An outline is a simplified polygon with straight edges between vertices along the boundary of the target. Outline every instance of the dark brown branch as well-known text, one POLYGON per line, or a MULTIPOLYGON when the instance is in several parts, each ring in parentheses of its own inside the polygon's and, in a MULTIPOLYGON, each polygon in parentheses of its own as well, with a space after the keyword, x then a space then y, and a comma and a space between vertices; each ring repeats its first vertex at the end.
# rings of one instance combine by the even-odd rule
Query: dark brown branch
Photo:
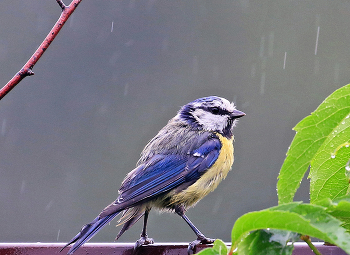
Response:
POLYGON ((34 75, 32 70, 34 66, 44 53, 55 38, 65 23, 76 8, 82 0, 74 0, 67 6, 60 0, 56 0, 60 6, 62 10, 62 12, 59 18, 54 26, 41 44, 36 51, 27 62, 21 69, 0 91, 0 100, 10 91, 23 79, 28 76, 34 75))

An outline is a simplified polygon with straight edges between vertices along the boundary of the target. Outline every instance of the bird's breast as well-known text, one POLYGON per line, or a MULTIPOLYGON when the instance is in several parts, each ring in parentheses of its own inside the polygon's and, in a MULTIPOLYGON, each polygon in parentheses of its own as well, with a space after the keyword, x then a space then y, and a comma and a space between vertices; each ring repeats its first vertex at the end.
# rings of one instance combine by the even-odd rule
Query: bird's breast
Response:
POLYGON ((195 204, 202 198, 212 191, 215 190, 219 183, 226 177, 232 166, 234 160, 233 151, 234 153, 233 142, 233 136, 230 140, 220 134, 216 134, 219 138, 222 145, 219 156, 213 165, 194 183, 190 186, 184 190, 172 196, 171 200, 171 204, 182 204, 187 207, 195 204))

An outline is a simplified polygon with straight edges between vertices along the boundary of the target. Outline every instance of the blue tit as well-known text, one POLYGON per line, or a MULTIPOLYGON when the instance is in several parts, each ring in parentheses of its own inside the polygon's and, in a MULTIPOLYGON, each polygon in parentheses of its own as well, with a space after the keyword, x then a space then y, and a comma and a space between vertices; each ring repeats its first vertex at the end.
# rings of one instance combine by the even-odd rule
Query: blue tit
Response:
POLYGON ((121 185, 118 198, 104 209, 92 222, 83 226, 81 230, 61 251, 70 244, 74 244, 67 253, 71 254, 91 238, 103 227, 121 213, 120 221, 123 226, 115 239, 117 239, 144 215, 144 224, 140 239, 136 241, 135 249, 142 245, 151 244, 155 241, 148 237, 146 229, 148 216, 151 208, 174 212, 184 219, 197 236, 196 240, 190 243, 188 248, 190 253, 198 243, 212 243, 214 239, 207 238, 199 231, 185 214, 186 210, 194 205, 201 199, 216 188, 221 181, 226 177, 234 161, 233 132, 237 119, 246 114, 236 109, 234 104, 223 98, 215 96, 211 96, 197 99, 185 105, 180 109, 175 117, 171 119, 145 147, 135 168, 126 176, 121 185))

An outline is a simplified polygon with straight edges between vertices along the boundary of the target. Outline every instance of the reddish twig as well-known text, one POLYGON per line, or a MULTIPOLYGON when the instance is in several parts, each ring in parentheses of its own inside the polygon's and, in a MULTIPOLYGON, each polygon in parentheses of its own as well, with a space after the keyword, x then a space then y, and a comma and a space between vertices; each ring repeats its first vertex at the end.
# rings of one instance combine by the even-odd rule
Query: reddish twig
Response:
POLYGON ((82 0, 73 0, 70 5, 66 6, 62 0, 56 0, 62 10, 62 12, 58 20, 54 26, 41 44, 36 51, 22 68, 0 91, 0 100, 10 91, 23 79, 28 76, 34 75, 32 70, 34 66, 44 53, 55 38, 65 23, 76 8, 82 0))

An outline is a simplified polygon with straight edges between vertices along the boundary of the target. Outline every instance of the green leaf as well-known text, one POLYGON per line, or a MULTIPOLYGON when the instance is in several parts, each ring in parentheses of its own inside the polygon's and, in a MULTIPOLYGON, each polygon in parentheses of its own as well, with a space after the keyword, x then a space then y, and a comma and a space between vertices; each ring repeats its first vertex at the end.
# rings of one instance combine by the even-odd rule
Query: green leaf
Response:
POLYGON ((227 255, 228 251, 228 250, 225 244, 222 240, 218 239, 216 239, 213 244, 213 247, 211 248, 207 248, 203 250, 196 254, 203 255, 227 255))
POLYGON ((328 211, 332 216, 342 221, 343 222, 342 225, 349 233, 350 231, 350 202, 348 201, 340 201, 336 206, 328 211))
POLYGON ((277 229, 289 231, 318 238, 338 246, 348 253, 350 253, 350 234, 341 226, 342 222, 326 212, 326 208, 318 205, 310 204, 304 204, 295 202, 291 202, 260 211, 247 213, 239 218, 235 223, 231 233, 232 245, 231 250, 235 249, 239 243, 249 232, 261 229, 277 229))
MULTIPOLYGON (((326 198, 332 199, 346 195, 349 187, 349 171, 347 169, 349 168, 350 152, 350 119, 348 114, 327 138, 319 149, 312 161, 309 177, 311 178, 310 185, 310 202, 314 203, 319 200, 326 198)), ((348 100, 350 100, 349 96, 348 100)))
POLYGON ((297 132, 292 142, 279 174, 277 186, 279 203, 287 203, 292 201, 296 191, 299 187, 303 177, 311 164, 312 166, 310 174, 311 180, 311 198, 313 202, 328 196, 332 198, 346 194, 348 184, 345 177, 346 159, 349 160, 349 154, 342 151, 349 144, 350 130, 350 84, 337 90, 324 100, 324 102, 312 113, 297 124, 293 129, 297 132), (333 152, 336 157, 333 161, 330 159, 333 152), (334 183, 340 186, 334 187, 334 183))
POLYGON ((328 199, 324 199, 318 202, 319 203, 317 204, 328 208, 325 210, 331 215, 336 218, 342 221, 342 225, 349 233, 350 231, 350 195, 346 195, 346 196, 338 198, 332 201, 333 200, 328 199))
POLYGON ((287 245, 286 239, 282 242, 279 240, 281 236, 284 238, 289 237, 290 233, 289 231, 257 230, 252 232, 240 242, 235 253, 233 254, 242 255, 267 255, 265 254, 274 255, 291 255, 293 250, 293 245, 287 245))

